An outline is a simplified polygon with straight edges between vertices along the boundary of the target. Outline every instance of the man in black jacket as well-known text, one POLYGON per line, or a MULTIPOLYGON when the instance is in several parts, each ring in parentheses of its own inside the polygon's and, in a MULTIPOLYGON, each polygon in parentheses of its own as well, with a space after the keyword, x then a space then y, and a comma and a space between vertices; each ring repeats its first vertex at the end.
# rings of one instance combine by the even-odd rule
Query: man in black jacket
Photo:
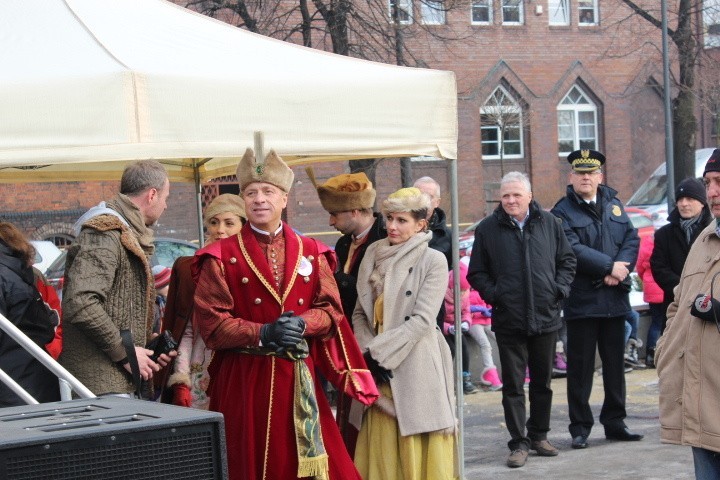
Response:
POLYGON ((633 270, 639 250, 639 237, 614 190, 601 184, 603 177, 601 168, 605 161, 604 155, 594 150, 579 150, 571 153, 567 158, 572 167, 566 196, 558 201, 551 212, 561 219, 564 231, 577 258, 577 270, 570 294, 564 305, 564 316, 567 326, 567 386, 570 422, 569 428, 573 448, 585 448, 594 420, 589 402, 594 376, 596 346, 600 353, 605 399, 599 416, 607 439, 627 441, 641 440, 643 436, 629 431, 624 421, 626 416, 625 403, 626 398, 624 371, 625 329, 625 318, 631 309, 629 301, 629 272, 633 270))
POLYGON ((500 182, 501 205, 477 226, 467 280, 493 308, 492 328, 496 335, 502 371, 504 415, 511 439, 508 445, 511 452, 507 460, 508 467, 521 467, 525 464, 529 450, 535 450, 541 456, 557 456, 558 450, 546 439, 549 428, 552 397, 551 381, 557 334, 562 325, 560 301, 568 296, 576 265, 575 257, 558 219, 544 210, 533 200, 529 180, 521 172, 509 172, 500 182), (526 367, 530 369, 529 393, 530 415, 526 422, 524 383, 526 367))
POLYGON ((652 322, 648 332, 646 364, 650 367, 654 367, 654 350, 657 340, 664 330, 667 318, 666 313, 668 308, 674 297, 673 291, 680 281, 680 276, 691 246, 702 230, 711 222, 713 218, 708 206, 705 187, 699 179, 689 178, 682 181, 675 190, 676 208, 672 210, 668 218, 669 223, 655 232, 654 247, 650 260, 651 270, 656 283, 661 287, 664 293, 664 300, 662 304, 650 304, 652 322))

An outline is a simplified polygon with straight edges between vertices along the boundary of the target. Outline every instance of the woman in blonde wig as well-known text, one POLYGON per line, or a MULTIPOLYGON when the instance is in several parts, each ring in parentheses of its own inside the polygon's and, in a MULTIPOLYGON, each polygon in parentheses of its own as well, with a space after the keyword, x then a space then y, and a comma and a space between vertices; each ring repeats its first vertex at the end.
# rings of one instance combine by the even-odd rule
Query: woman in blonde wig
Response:
POLYGON ((436 317, 444 298, 447 281, 447 263, 442 254, 427 247, 433 233, 426 232, 426 215, 431 199, 416 188, 403 188, 392 194, 383 202, 382 213, 386 218, 387 238, 376 242, 369 247, 360 267, 357 284, 358 299, 353 315, 353 325, 358 342, 381 393, 379 400, 364 413, 355 455, 356 465, 364 480, 395 479, 440 480, 456 478, 456 419, 454 411, 453 369, 449 348, 437 326, 436 317))

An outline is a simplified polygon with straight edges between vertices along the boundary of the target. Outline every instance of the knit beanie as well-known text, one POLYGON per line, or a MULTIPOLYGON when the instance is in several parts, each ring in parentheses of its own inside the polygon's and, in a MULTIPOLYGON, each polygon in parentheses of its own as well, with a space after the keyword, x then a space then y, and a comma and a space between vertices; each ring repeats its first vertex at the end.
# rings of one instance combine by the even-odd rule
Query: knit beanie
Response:
POLYGON ((704 169, 703 176, 708 172, 720 172, 720 149, 715 149, 708 160, 706 164, 704 169))
POLYGON ((154 280, 154 286, 156 289, 160 289, 168 285, 170 281, 171 273, 171 269, 162 265, 155 265, 152 269, 154 280))
POLYGON ((688 178, 679 183, 675 192, 675 201, 677 201, 684 197, 687 197, 695 199, 707 206, 707 199, 706 190, 701 181, 695 178, 688 178))

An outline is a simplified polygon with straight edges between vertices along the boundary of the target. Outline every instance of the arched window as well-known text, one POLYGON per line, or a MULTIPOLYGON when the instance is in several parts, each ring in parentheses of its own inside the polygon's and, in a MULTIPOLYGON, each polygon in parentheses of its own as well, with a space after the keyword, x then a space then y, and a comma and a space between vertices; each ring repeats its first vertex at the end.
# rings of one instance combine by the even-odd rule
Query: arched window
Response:
POLYGON ((498 86, 488 98, 480 110, 482 155, 483 159, 516 158, 523 158, 523 137, 522 133, 523 119, 523 113, 521 107, 505 88, 498 86))
POLYGON ((558 156, 564 156, 575 150, 582 149, 597 149, 598 142, 597 121, 597 107, 579 86, 574 85, 560 103, 557 108, 558 128, 558 156))

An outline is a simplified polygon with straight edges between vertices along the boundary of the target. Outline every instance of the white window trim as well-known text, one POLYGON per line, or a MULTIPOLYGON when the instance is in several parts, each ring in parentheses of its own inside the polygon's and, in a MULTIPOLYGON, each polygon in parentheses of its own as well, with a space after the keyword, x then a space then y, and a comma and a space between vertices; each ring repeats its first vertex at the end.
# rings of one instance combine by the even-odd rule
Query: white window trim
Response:
POLYGON ((582 11, 590 10, 586 8, 581 9, 578 3, 578 9, 577 13, 578 17, 578 25, 582 27, 595 26, 599 24, 598 4, 598 0, 592 0, 592 5, 593 17, 594 21, 590 23, 580 22, 579 15, 582 11))
POLYGON ((571 13, 569 0, 548 0, 548 24, 551 26, 569 26, 570 24, 571 13), (565 20, 562 22, 553 21, 552 8, 559 8, 564 4, 565 12, 565 20))
MULTIPOLYGON (((520 152, 519 154, 509 154, 503 153, 502 159, 519 159, 524 158, 524 146, 523 111, 517 101, 506 89, 499 85, 487 98, 484 104, 480 108, 480 119, 483 115, 487 115, 489 110, 493 107, 484 107, 499 89, 503 94, 507 98, 511 100, 515 108, 513 109, 514 113, 518 113, 520 115, 520 119, 518 123, 520 152)), ((485 125, 485 128, 494 127, 498 133, 498 151, 500 151, 500 134, 501 134, 499 126, 495 123, 490 125, 485 125)), ((497 155, 482 155, 483 160, 500 160, 501 156, 499 152, 497 155)), ((481 144, 481 153, 482 151, 482 132, 483 126, 481 122, 481 136, 480 140, 481 144)), ((503 149, 505 146, 503 142, 503 149)))
POLYGON ((491 25, 493 21, 493 0, 487 0, 488 6, 488 21, 473 21, 472 9, 473 5, 471 2, 470 9, 470 19, 471 25, 491 25))
MULTIPOLYGON (((598 110, 596 105, 585 91, 577 85, 573 85, 562 99, 560 104, 557 107, 557 111, 571 111, 573 114, 574 127, 573 150, 565 152, 558 149, 558 157, 565 156, 575 150, 580 149, 579 124, 579 112, 592 112, 594 117, 594 132, 595 148, 597 149, 599 141, 598 126, 598 110), (586 105, 580 104, 565 105, 561 103, 573 89, 576 89, 591 103, 586 105)), ((560 139, 558 137, 558 144, 560 139)))
POLYGON ((398 24, 405 25, 409 25, 413 23, 413 4, 412 0, 388 0, 388 17, 391 24, 393 21, 392 3, 397 2, 398 8, 407 12, 408 14, 408 20, 400 20, 398 24))
POLYGON ((504 16, 504 12, 505 10, 503 2, 505 0, 500 0, 500 13, 503 27, 504 26, 524 25, 524 1, 522 0, 518 2, 519 17, 519 21, 505 21, 504 16))
POLYGON ((447 18, 446 11, 442 7, 442 1, 440 0, 422 0, 419 7, 420 9, 421 20, 424 25, 445 25, 447 22, 447 18), (433 19, 429 22, 425 15, 425 11, 429 13, 429 10, 434 10, 433 19), (439 9, 431 7, 431 2, 436 4, 441 8, 439 9), (435 20, 435 16, 441 17, 441 20, 437 21, 435 20))

